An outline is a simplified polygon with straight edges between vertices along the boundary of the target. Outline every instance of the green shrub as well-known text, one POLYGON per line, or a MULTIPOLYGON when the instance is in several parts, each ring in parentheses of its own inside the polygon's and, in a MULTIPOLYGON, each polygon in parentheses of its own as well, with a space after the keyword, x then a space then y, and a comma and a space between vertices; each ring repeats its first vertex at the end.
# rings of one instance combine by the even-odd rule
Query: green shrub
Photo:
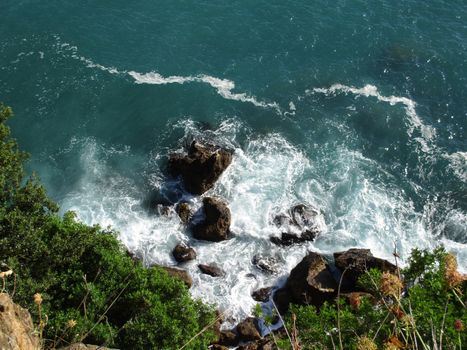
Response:
MULTIPOLYGON (((189 292, 183 282, 170 277, 160 268, 145 268, 130 258, 117 239, 115 231, 102 229, 98 226, 87 226, 77 221, 73 213, 67 213, 62 217, 58 216, 58 207, 47 196, 39 181, 33 176, 25 181, 22 164, 27 157, 9 136, 9 129, 4 123, 12 114, 10 109, 0 105, 0 220, 0 262, 5 264, 15 272, 16 282, 8 284, 8 292, 13 295, 15 301, 30 310, 37 325, 42 319, 44 348, 49 348, 79 341, 128 349, 179 349, 214 319, 212 308, 190 298, 189 292), (33 297, 34 293, 41 293, 42 303, 34 304, 33 297)), ((213 332, 204 332, 185 349, 205 349, 213 338, 213 332)))

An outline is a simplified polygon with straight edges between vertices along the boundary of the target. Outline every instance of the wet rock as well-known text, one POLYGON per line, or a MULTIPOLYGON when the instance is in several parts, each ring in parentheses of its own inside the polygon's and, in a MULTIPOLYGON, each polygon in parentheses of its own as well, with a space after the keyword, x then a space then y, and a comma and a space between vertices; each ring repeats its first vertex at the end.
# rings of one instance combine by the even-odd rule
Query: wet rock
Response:
POLYGON ((265 302, 270 299, 269 298, 271 294, 272 290, 272 287, 266 287, 257 290, 252 293, 252 298, 256 301, 261 302, 265 302))
POLYGON ((280 245, 289 245, 301 243, 307 241, 313 241, 320 232, 324 222, 321 214, 319 210, 311 206, 303 204, 299 204, 292 207, 285 213, 280 213, 273 218, 273 223, 279 228, 284 230, 281 235, 281 237, 271 237, 271 241, 275 244, 280 245))
POLYGON ((32 321, 31 316, 27 310, 14 303, 13 302, 8 294, 4 293, 0 293, 0 349, 5 350, 30 349, 40 349, 40 341, 32 321))
POLYGON ((211 350, 229 350, 229 348, 225 346, 218 344, 213 344, 208 348, 211 350))
POLYGON ((185 202, 183 202, 178 204, 177 205, 175 209, 175 210, 180 218, 180 220, 183 222, 181 223, 187 224, 189 221, 192 215, 189 204, 185 202))
POLYGON ((169 275, 170 276, 178 279, 184 282, 187 287, 191 289, 192 283, 192 279, 188 272, 185 270, 177 268, 165 266, 158 266, 161 268, 166 271, 169 275))
POLYGON ((238 324, 236 328, 239 339, 239 340, 244 342, 253 341, 260 339, 261 339, 261 335, 259 329, 257 319, 252 317, 249 317, 243 321, 238 324))
POLYGON ((209 265, 199 264, 198 267, 201 271, 202 273, 207 274, 213 277, 219 277, 224 275, 224 271, 218 267, 213 265, 209 265))
POLYGON ((203 144, 195 140, 191 144, 186 155, 178 154, 172 154, 169 159, 168 168, 172 175, 182 177, 185 188, 191 193, 200 195, 212 188, 214 184, 223 172, 230 164, 232 160, 232 153, 225 149, 209 144, 203 144))
POLYGON ((319 254, 310 251, 303 259, 291 272, 286 284, 294 302, 300 304, 306 305, 311 304, 320 307, 326 301, 332 301, 335 297, 337 293, 337 284, 330 270, 329 266, 323 257, 319 254))
POLYGON ((175 247, 172 253, 177 262, 184 262, 188 261, 193 260, 196 258, 196 253, 194 249, 182 243, 180 243, 175 247))
POLYGON ((355 291, 359 290, 357 284, 358 279, 368 270, 372 268, 377 268, 382 271, 386 271, 392 273, 396 273, 397 269, 395 265, 383 259, 374 257, 369 249, 358 249, 354 248, 343 252, 338 252, 334 253, 335 264, 342 272, 345 271, 344 276, 345 281, 344 286, 345 286, 344 290, 348 290, 355 291))
POLYGON ((277 273, 279 270, 281 261, 280 257, 276 256, 264 256, 260 254, 255 254, 252 260, 252 264, 262 271, 273 274, 273 273, 277 273))
POLYGON ((205 218, 202 222, 197 224, 192 228, 193 236, 197 239, 212 241, 216 242, 228 239, 228 237, 231 220, 231 214, 229 209, 225 203, 217 198, 209 197, 205 197, 203 200, 203 207, 205 218))

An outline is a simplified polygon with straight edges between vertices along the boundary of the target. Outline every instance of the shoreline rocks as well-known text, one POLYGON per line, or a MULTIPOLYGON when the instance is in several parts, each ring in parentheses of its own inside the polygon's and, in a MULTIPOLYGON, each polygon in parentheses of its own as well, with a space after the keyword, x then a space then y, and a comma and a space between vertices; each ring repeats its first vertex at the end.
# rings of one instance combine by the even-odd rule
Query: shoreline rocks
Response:
POLYGON ((180 263, 196 259, 196 253, 194 249, 182 243, 180 243, 173 249, 172 253, 176 261, 180 263))
POLYGON ((200 195, 212 188, 214 184, 227 167, 232 163, 232 152, 214 145, 207 144, 203 144, 195 140, 191 144, 188 149, 187 154, 174 154, 170 155, 168 166, 169 172, 174 176, 181 176, 186 190, 193 194, 200 195))
POLYGON ((193 235, 196 239, 218 242, 228 239, 229 231, 231 220, 231 215, 230 210, 224 202, 219 199, 211 197, 205 197, 203 200, 203 210, 206 218, 200 223, 196 224, 192 229, 193 235))
POLYGON ((201 272, 205 274, 209 275, 213 277, 220 277, 224 275, 225 274, 223 270, 222 269, 218 267, 213 265, 199 264, 198 267, 201 272))
POLYGON ((185 270, 173 267, 165 266, 155 265, 153 265, 161 268, 167 272, 170 277, 176 278, 182 281, 188 287, 186 288, 191 288, 193 282, 191 277, 187 271, 185 270))

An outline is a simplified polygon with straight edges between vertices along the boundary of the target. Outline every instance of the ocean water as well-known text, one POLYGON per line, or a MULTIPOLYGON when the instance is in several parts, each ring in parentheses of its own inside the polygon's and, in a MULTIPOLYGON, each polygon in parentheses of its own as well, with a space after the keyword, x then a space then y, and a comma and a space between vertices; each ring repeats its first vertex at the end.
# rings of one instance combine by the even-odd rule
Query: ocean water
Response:
POLYGON ((169 251, 181 240, 196 248, 198 260, 185 266, 193 276, 192 294, 226 311, 230 324, 250 313, 255 304, 249 293, 262 286, 279 285, 309 249, 327 254, 352 247, 370 248, 375 255, 390 259, 396 248, 403 264, 412 248, 432 248, 441 244, 457 255, 461 271, 467 272, 467 72, 467 3, 463 0, 403 1, 324 0, 294 1, 149 1, 1 0, 0 5, 0 100, 14 108, 16 115, 9 123, 22 148, 31 153, 28 171, 35 171, 63 210, 74 210, 83 222, 118 228, 122 242, 148 264, 176 264, 169 251), (208 195, 224 197, 232 212, 232 240, 218 243, 195 241, 172 211, 169 216, 159 215, 150 204, 157 198, 171 203, 184 199, 199 207, 201 198, 188 195, 176 180, 168 178, 165 171, 167 155, 197 136, 235 149, 233 162, 208 195), (276 247, 268 238, 281 232, 271 223, 273 215, 297 203, 308 203, 320 209, 322 233, 314 242, 288 247, 276 247), (278 273, 271 275, 260 271, 251 264, 254 254, 275 257, 279 262, 278 273), (216 263, 227 272, 223 279, 199 274, 196 263, 216 263))

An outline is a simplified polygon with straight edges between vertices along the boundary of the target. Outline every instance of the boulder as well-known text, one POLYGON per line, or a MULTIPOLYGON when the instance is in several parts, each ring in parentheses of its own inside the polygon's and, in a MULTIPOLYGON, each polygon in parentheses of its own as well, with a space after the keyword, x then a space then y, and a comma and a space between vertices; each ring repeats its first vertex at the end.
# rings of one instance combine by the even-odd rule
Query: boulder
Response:
POLYGON ((260 302, 264 302, 268 301, 272 291, 272 287, 266 287, 257 290, 252 293, 252 298, 256 301, 260 302))
POLYGON ((320 232, 323 225, 324 225, 324 221, 319 210, 311 206, 303 204, 293 205, 286 213, 280 213, 273 218, 273 223, 279 228, 284 230, 281 235, 281 237, 271 237, 271 241, 275 244, 280 245, 290 245, 300 243, 307 241, 313 241, 320 232))
POLYGON ((223 172, 230 164, 232 160, 232 152, 214 145, 207 144, 203 144, 195 140, 189 146, 187 154, 174 154, 170 155, 168 166, 170 173, 175 176, 181 176, 186 190, 194 194, 200 195, 212 188, 214 184, 223 172))
POLYGON ((211 350, 229 350, 229 348, 225 346, 218 344, 213 344, 208 348, 211 350))
POLYGON ((325 301, 330 301, 334 299, 337 293, 337 284, 331 272, 328 264, 319 253, 309 252, 303 259, 291 272, 286 284, 292 298, 295 303, 306 305, 311 304, 319 308, 325 301))
POLYGON ((181 223, 187 224, 188 223, 190 219, 192 214, 190 208, 189 204, 187 202, 183 202, 178 204, 177 205, 175 209, 175 210, 180 218, 180 220, 183 222, 181 223))
POLYGON ((243 321, 238 324, 236 328, 239 339, 239 341, 245 342, 259 340, 257 339, 261 339, 261 335, 259 330, 257 318, 249 317, 243 321))
POLYGON ((207 274, 213 277, 219 277, 224 275, 224 271, 218 267, 217 267, 213 265, 209 265, 199 264, 198 267, 201 271, 202 273, 207 274))
POLYGON ((288 289, 286 288, 281 288, 276 291, 273 296, 273 300, 276 307, 279 313, 282 315, 286 313, 288 309, 289 305, 291 301, 291 295, 288 289))
POLYGON ((357 286, 357 282, 360 276, 361 276, 368 270, 372 268, 377 268, 384 272, 385 271, 392 273, 396 273, 397 269, 395 265, 383 259, 374 257, 369 249, 360 249, 355 248, 342 252, 338 252, 334 253, 335 264, 343 273, 345 270, 344 277, 344 290, 351 290, 353 291, 358 290, 357 286))
POLYGON ((196 258, 196 253, 194 249, 182 243, 180 243, 173 249, 172 253, 177 262, 184 262, 188 261, 193 260, 196 258))
POLYGON ((187 287, 191 288, 193 282, 191 277, 187 271, 182 269, 172 267, 164 266, 158 266, 167 272, 169 276, 176 278, 184 282, 187 287))
POLYGON ((230 330, 223 330, 225 331, 220 331, 219 337, 217 343, 217 344, 230 347, 238 344, 239 340, 238 341, 238 336, 234 331, 230 330))
POLYGON ((4 293, 0 293, 0 349, 5 350, 40 349, 40 344, 39 339, 35 331, 31 316, 27 310, 14 303, 8 294, 4 293))
POLYGON ((231 220, 231 214, 229 209, 225 203, 217 198, 209 197, 205 197, 203 200, 203 208, 205 216, 203 221, 193 226, 192 231, 195 238, 198 239, 217 242, 219 241, 226 240, 228 237, 231 220))

